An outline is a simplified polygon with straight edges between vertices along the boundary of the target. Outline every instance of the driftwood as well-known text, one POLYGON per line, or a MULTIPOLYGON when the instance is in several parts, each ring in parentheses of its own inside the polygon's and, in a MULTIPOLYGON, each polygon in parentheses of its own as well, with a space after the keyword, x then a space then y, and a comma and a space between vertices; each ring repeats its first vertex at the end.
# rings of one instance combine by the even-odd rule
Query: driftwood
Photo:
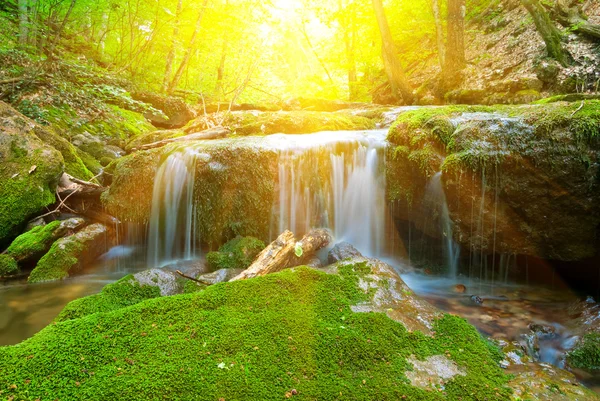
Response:
POLYGON ((108 189, 96 183, 95 183, 78 179, 68 174, 64 173, 61 177, 57 191, 59 198, 65 199, 65 198, 77 193, 77 197, 95 197, 99 198, 102 193, 108 189))
POLYGON ((331 243, 332 237, 329 231, 324 229, 313 229, 303 237, 301 241, 297 242, 292 232, 286 231, 282 234, 258 255, 252 265, 230 281, 247 279, 280 271, 290 267, 301 265, 311 260, 316 252, 331 243))
POLYGON ((217 128, 212 128, 196 133, 194 133, 180 137, 167 139, 163 140, 140 146, 141 147, 132 149, 132 151, 147 150, 162 147, 168 144, 173 143, 190 141, 201 140, 207 140, 223 138, 227 137, 231 132, 229 129, 221 127, 215 127, 217 128))
POLYGON ((176 273, 183 278, 193 281, 197 283, 202 284, 208 286, 212 285, 212 283, 200 280, 187 275, 186 275, 179 270, 176 270, 176 273))

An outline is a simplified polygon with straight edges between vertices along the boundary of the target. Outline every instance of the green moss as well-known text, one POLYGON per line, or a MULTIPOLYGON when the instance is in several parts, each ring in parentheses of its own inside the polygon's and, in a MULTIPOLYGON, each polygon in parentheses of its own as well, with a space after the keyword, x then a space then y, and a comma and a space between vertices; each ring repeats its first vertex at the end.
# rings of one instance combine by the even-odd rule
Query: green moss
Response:
POLYGON ((91 155, 83 150, 77 148, 76 152, 85 166, 91 173, 95 175, 99 174, 102 169, 102 165, 91 155))
POLYGON ((52 243, 56 238, 55 233, 60 225, 61 221, 54 221, 46 225, 37 226, 19 236, 14 240, 6 251, 7 254, 19 261, 33 258, 37 255, 42 255, 48 250, 52 243))
POLYGON ((589 333, 584 335, 574 350, 573 350, 567 354, 567 360, 570 366, 589 371, 596 371, 600 370, 600 333, 589 333))
POLYGON ((219 252, 209 252, 206 257, 208 265, 212 270, 217 270, 225 268, 244 269, 248 267, 259 253, 265 248, 265 243, 253 237, 241 237, 241 236, 227 242, 219 248, 219 252))
POLYGON ((142 286, 134 279, 132 275, 128 275, 120 280, 104 287, 100 293, 75 300, 69 303, 60 313, 54 321, 59 322, 76 319, 96 313, 101 313, 113 311, 122 308, 133 305, 148 299, 160 297, 160 289, 156 286, 142 286))
POLYGON ((350 306, 364 299, 364 293, 355 285, 356 277, 328 275, 308 268, 299 268, 255 279, 215 285, 193 294, 147 300, 132 306, 51 325, 18 346, 0 348, 0 389, 6 397, 31 398, 104 400, 109 399, 156 400, 163 399, 196 400, 282 400, 294 388, 298 393, 293 397, 302 400, 320 399, 391 400, 405 399, 418 400, 506 400, 511 392, 506 386, 508 378, 497 365, 497 357, 473 327, 460 318, 447 315, 434 323, 435 335, 431 337, 419 332, 410 332, 384 314, 351 312, 350 306), (467 372, 466 376, 457 376, 447 382, 443 391, 429 391, 411 386, 405 375, 412 365, 406 360, 412 356, 420 359, 443 353, 467 372))
MULTIPOLYGON (((286 111, 276 112, 241 112, 223 113, 223 125, 231 128, 236 134, 244 136, 248 135, 273 134, 277 133, 296 134, 312 133, 322 131, 361 130, 371 129, 375 127, 375 123, 372 119, 343 112, 286 111)), ((198 131, 206 128, 204 117, 191 122, 183 129, 187 132, 198 131)))
POLYGON ((17 263, 15 259, 9 255, 5 254, 0 254, 0 277, 4 276, 8 276, 18 274, 20 271, 18 267, 17 263))
POLYGON ((71 236, 55 242, 50 249, 38 262, 28 279, 28 283, 35 283, 47 281, 52 281, 67 278, 69 270, 78 265, 79 262, 78 257, 85 249, 85 245, 81 242, 76 240, 71 236))

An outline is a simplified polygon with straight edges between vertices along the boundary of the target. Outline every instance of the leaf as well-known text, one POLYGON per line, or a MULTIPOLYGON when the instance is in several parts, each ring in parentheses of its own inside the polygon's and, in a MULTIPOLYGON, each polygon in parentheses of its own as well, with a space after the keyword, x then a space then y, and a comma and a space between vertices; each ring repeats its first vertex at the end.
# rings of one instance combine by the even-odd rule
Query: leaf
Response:
POLYGON ((296 257, 301 257, 303 254, 302 244, 299 242, 298 241, 295 245, 295 249, 294 249, 296 257))

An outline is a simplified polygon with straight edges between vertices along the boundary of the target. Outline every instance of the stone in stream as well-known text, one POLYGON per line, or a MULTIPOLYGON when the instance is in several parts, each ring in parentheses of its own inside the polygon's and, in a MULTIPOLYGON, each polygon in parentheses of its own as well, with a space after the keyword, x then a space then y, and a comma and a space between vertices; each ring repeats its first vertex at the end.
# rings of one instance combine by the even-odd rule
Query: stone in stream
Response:
POLYGON ((6 251, 7 254, 11 256, 19 263, 24 263, 39 260, 50 248, 54 241, 66 235, 72 234, 82 227, 85 223, 85 219, 76 217, 61 221, 56 220, 44 225, 35 226, 30 230, 22 234, 14 240, 6 251))
POLYGON ((244 271, 244 269, 234 268, 223 268, 225 269, 220 269, 216 271, 209 273, 200 274, 197 279, 210 284, 215 284, 229 281, 244 271))
POLYGON ((144 286, 158 287, 161 296, 169 296, 179 294, 183 292, 185 279, 172 272, 161 269, 150 269, 133 275, 133 278, 139 285, 144 286))
POLYGON ((73 273, 80 270, 88 264, 92 263, 112 246, 113 238, 106 226, 97 223, 86 227, 75 234, 59 239, 51 246, 49 251, 39 260, 36 266, 29 276, 28 282, 31 283, 60 280, 68 277, 73 273))
POLYGON ((354 246, 349 243, 344 241, 336 244, 328 253, 328 263, 332 264, 346 259, 358 257, 364 257, 354 246))

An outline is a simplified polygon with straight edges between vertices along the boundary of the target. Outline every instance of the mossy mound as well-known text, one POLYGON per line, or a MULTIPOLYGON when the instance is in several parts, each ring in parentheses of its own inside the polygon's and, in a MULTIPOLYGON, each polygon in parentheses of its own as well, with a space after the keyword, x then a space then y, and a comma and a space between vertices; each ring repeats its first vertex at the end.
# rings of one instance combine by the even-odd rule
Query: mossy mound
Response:
POLYGON ((574 349, 567 354, 567 363, 572 367, 589 371, 600 371, 600 333, 594 332, 587 333, 579 340, 574 349))
POLYGON ((0 254, 0 277, 14 275, 20 272, 19 268, 15 259, 9 255, 4 254, 0 254))
POLYGON ((265 247, 264 242, 253 237, 237 237, 220 247, 218 252, 209 252, 206 257, 208 265, 212 270, 227 269, 245 269, 252 263, 255 258, 265 247))
POLYGON ((136 281, 133 275, 129 275, 116 282, 105 286, 99 294, 92 295, 72 301, 66 306, 56 318, 54 322, 60 322, 79 318, 97 313, 101 313, 108 312, 136 304, 148 299, 161 297, 159 286, 142 285, 136 281))
POLYGON ((18 234, 18 229, 24 225, 28 219, 55 201, 55 189, 64 167, 63 157, 57 150, 43 142, 36 134, 40 127, 34 122, 21 114, 5 103, 0 102, 0 246, 18 234))
POLYGON ((390 154, 387 160, 388 197, 405 205, 398 208, 400 218, 414 221, 426 231, 427 211, 420 210, 430 178, 438 172, 443 172, 442 180, 452 219, 456 224, 453 230, 456 240, 466 246, 486 252, 521 254, 568 261, 582 260, 596 254, 595 231, 600 221, 599 153, 600 149, 600 101, 590 100, 583 103, 557 103, 527 106, 453 106, 421 109, 402 113, 389 131, 390 154))
POLYGON ((418 331, 411 331, 382 313, 354 313, 351 306, 367 300, 371 293, 359 287, 365 264, 339 266, 339 275, 330 275, 304 267, 250 280, 218 284, 193 294, 147 300, 133 306, 62 322, 49 326, 33 337, 16 346, 0 348, 0 389, 7 397, 73 400, 137 399, 142 400, 176 399, 183 400, 279 400, 292 397, 299 400, 349 398, 359 400, 387 399, 452 400, 506 400, 511 392, 506 386, 508 378, 498 366, 500 355, 462 318, 446 315, 433 322, 433 337, 418 331), (406 375, 415 368, 410 360, 424 360, 433 356, 442 357, 464 373, 446 380, 441 388, 413 386, 406 375))
MULTIPOLYGON (((222 113, 209 117, 213 119, 223 120, 221 125, 228 127, 238 135, 265 135, 278 133, 291 134, 302 134, 323 131, 364 130, 375 128, 375 122, 371 119, 342 112, 290 111, 267 112, 249 111, 232 112, 222 113)), ((207 128, 207 118, 203 116, 191 122, 183 129, 187 132, 196 132, 207 128)))
POLYGON ((70 231, 75 230, 84 224, 84 220, 80 218, 75 218, 64 221, 53 221, 46 225, 37 226, 22 234, 14 240, 5 252, 19 262, 23 262, 33 260, 42 256, 49 250, 53 242, 70 231))
POLYGON ((107 250, 107 231, 106 227, 100 224, 93 224, 74 234, 60 239, 53 243, 50 249, 38 262, 28 279, 28 283, 34 283, 59 280, 69 277, 70 274, 80 269, 88 262, 92 262, 99 256, 107 250))

